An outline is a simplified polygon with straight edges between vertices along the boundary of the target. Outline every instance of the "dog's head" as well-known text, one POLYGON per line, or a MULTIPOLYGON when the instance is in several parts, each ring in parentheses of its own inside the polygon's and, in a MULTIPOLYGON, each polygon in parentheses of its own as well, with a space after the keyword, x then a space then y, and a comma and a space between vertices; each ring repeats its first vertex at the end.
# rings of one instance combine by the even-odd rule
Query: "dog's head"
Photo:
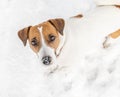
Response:
POLYGON ((55 62, 57 57, 60 52, 60 51, 63 46, 64 42, 64 37, 63 39, 64 33, 63 34, 64 26, 65 24, 63 19, 59 18, 60 19, 52 19, 42 23, 38 25, 32 26, 27 27, 19 31, 18 34, 19 37, 22 41, 25 47, 28 39, 30 47, 37 55, 38 55, 39 59, 43 64, 47 65, 51 64, 55 62))

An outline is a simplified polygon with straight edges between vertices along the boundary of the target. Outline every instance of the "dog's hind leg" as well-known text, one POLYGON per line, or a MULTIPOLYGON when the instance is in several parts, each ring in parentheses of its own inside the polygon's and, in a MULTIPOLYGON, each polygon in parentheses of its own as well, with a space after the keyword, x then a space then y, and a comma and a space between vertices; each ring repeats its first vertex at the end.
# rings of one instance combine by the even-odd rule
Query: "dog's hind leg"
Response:
POLYGON ((112 33, 110 33, 106 38, 105 36, 105 41, 103 43, 103 48, 108 48, 119 36, 120 38, 120 29, 112 33))

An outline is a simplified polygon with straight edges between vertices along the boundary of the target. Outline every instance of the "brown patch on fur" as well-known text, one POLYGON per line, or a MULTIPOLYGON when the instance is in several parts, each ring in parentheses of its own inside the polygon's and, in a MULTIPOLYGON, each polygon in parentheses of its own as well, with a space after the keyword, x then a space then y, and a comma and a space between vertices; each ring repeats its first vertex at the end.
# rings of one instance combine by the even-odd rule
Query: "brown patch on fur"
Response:
POLYGON ((120 8, 120 5, 114 5, 115 7, 120 8))
POLYGON ((18 35, 22 42, 23 42, 24 46, 26 46, 27 41, 30 28, 32 27, 30 26, 28 27, 27 27, 23 29, 18 32, 18 35))
POLYGON ((116 38, 120 36, 120 29, 108 35, 111 37, 115 39, 116 38))
POLYGON ((99 7, 108 6, 116 6, 114 7, 120 8, 120 5, 98 5, 99 7))
POLYGON ((60 41, 59 36, 58 32, 59 33, 53 25, 50 24, 52 23, 46 22, 42 24, 43 30, 42 28, 42 33, 44 37, 44 39, 47 45, 50 47, 54 48, 56 50, 58 48, 60 41), (49 35, 51 35, 55 36, 55 40, 51 42, 49 38, 49 35))
POLYGON ((84 16, 82 14, 78 14, 78 15, 72 17, 75 18, 82 18, 84 16))
POLYGON ((41 38, 40 33, 37 26, 32 26, 34 27, 31 27, 29 34, 29 43, 32 50, 36 53, 38 53, 41 47, 41 38), (35 46, 32 45, 33 38, 34 39, 38 40, 37 41, 37 45, 35 46))
POLYGON ((63 35, 64 26, 65 24, 63 19, 61 18, 57 18, 59 19, 52 19, 48 20, 49 24, 50 22, 52 26, 53 25, 60 34, 63 35))

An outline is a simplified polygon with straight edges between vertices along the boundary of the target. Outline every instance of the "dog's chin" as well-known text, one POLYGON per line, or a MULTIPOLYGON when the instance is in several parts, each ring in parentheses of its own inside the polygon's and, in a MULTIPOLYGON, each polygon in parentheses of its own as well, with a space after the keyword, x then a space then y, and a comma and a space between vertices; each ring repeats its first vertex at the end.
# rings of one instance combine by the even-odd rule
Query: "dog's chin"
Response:
POLYGON ((57 63, 51 63, 51 64, 47 66, 43 64, 40 62, 41 66, 40 66, 43 73, 47 75, 48 75, 52 74, 56 72, 58 68, 59 67, 57 63))

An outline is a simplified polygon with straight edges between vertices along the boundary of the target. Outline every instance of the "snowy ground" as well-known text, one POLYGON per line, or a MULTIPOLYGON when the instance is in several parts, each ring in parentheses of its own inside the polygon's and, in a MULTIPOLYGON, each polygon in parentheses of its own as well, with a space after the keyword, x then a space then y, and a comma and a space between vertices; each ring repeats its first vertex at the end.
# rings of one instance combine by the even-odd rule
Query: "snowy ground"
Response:
POLYGON ((81 65, 78 67, 74 67, 68 70, 54 74, 49 76, 44 74, 40 64, 39 64, 36 56, 31 50, 28 46, 24 47, 18 38, 17 33, 18 30, 24 27, 37 24, 50 18, 61 17, 67 18, 76 14, 87 11, 95 5, 89 0, 73 0, 75 1, 66 0, 62 1, 58 0, 0 0, 0 97, 120 97, 120 45, 115 44, 111 47, 105 50, 100 50, 96 52, 89 54, 80 60, 81 65))

